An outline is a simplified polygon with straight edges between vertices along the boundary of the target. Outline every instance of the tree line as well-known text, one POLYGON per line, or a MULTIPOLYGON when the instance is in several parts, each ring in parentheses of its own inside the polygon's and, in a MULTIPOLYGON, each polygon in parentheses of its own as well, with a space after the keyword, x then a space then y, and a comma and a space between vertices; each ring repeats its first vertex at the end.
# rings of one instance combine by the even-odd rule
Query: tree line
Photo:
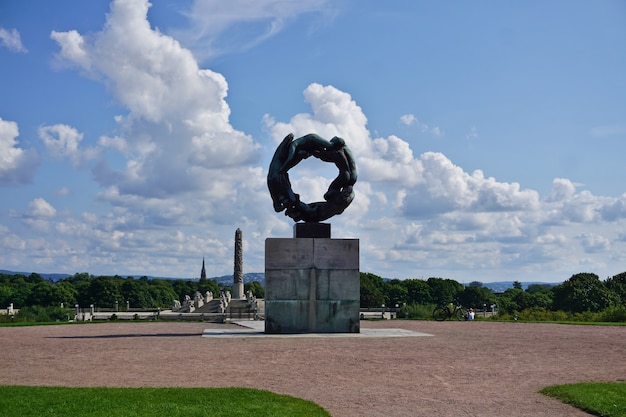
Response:
POLYGON ((477 281, 465 286, 454 280, 434 277, 426 279, 387 280, 370 273, 361 273, 361 308, 379 308, 384 305, 388 308, 400 310, 400 317, 406 316, 418 318, 425 318, 431 314, 434 306, 450 303, 456 300, 467 308, 480 309, 497 305, 498 318, 521 318, 531 320, 551 319, 555 320, 584 319, 592 321, 626 321, 626 271, 602 281, 595 273, 576 273, 559 285, 533 284, 524 290, 520 282, 514 282, 513 287, 498 295, 477 281), (420 309, 414 306, 425 307, 420 309))
MULTIPOLYGON (((221 291, 228 291, 231 287, 220 287, 216 281, 211 279, 189 280, 150 279, 144 276, 140 278, 115 276, 94 276, 87 273, 81 273, 53 282, 45 279, 38 274, 33 273, 29 275, 15 274, 17 275, 0 274, 0 307, 5 308, 12 304, 17 309, 34 306, 47 307, 60 307, 73 308, 77 305, 84 308, 93 305, 100 308, 118 308, 123 312, 127 305, 133 308, 144 309, 171 308, 174 300, 183 300, 186 295, 193 296, 197 290, 203 295, 210 290, 217 298, 221 291)), ((255 296, 262 298, 264 294, 262 285, 257 282, 244 284, 244 291, 251 290, 255 296)))
MULTIPOLYGON (((496 304, 499 318, 518 317, 532 319, 556 319, 563 320, 573 317, 592 318, 596 315, 612 321, 626 321, 626 271, 603 281, 594 273, 578 273, 558 285, 533 284, 524 290, 520 282, 516 282, 502 294, 497 294, 477 281, 465 286, 452 279, 432 277, 427 279, 386 280, 374 274, 361 272, 360 277, 360 308, 388 308, 401 310, 401 317, 427 318, 435 306, 458 300, 464 307, 478 309, 496 304)), ((93 305, 97 308, 115 308, 124 311, 127 305, 133 308, 145 309, 170 308, 174 300, 183 300, 186 294, 192 296, 197 291, 203 294, 210 290, 216 297, 222 291, 231 290, 210 279, 188 280, 150 279, 146 277, 94 276, 83 272, 54 282, 45 279, 38 274, 33 273, 29 275, 15 274, 0 274, 0 308, 6 308, 12 303, 15 309, 44 308, 58 308, 72 309, 76 305, 85 308, 93 305)), ((264 287, 258 282, 244 284, 244 291, 250 290, 259 298, 264 298, 264 287)), ((59 315, 67 314, 62 310, 58 310, 59 315)))

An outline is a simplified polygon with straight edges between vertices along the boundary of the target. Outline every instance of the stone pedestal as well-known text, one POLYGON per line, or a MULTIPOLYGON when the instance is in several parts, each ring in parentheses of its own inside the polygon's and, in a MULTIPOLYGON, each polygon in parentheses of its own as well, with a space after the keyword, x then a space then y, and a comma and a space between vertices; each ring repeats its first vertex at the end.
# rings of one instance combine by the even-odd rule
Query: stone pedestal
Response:
POLYGON ((331 238, 331 224, 327 223, 301 223, 299 222, 294 224, 293 233, 293 238, 331 238))
POLYGON ((359 243, 357 239, 301 238, 266 238, 265 250, 265 332, 275 334, 302 333, 360 333, 359 315, 360 299, 359 243))
POLYGON ((244 285, 243 282, 235 282, 233 286, 232 299, 236 299, 239 300, 241 299, 245 299, 244 289, 244 285))

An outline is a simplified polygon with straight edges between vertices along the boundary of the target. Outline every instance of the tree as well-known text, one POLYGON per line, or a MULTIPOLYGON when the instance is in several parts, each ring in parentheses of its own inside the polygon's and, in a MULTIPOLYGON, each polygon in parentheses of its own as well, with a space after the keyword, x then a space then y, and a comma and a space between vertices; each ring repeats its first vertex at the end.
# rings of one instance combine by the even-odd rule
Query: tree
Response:
POLYGON ((112 301, 114 306, 115 301, 122 302, 128 302, 128 304, 134 308, 147 308, 154 307, 154 301, 150 294, 148 283, 140 280, 136 280, 132 277, 128 277, 120 286, 119 298, 112 301))
POLYGON ((170 308, 177 296, 173 289, 169 281, 158 279, 153 279, 148 282, 147 289, 149 293, 152 304, 147 307, 152 308, 158 307, 165 308, 170 308))
POLYGON ((616 275, 612 277, 607 278, 605 283, 606 287, 617 295, 620 298, 622 306, 626 306, 626 271, 616 275))
POLYGON ((481 308, 485 305, 490 305, 494 302, 495 297, 492 291, 488 288, 484 287, 468 286, 463 289, 458 295, 459 300, 462 305, 466 307, 481 308))
POLYGON ((385 299, 386 303, 391 307, 393 305, 406 303, 408 296, 408 292, 406 288, 400 280, 393 280, 386 284, 385 293, 385 299))
POLYGON ((121 284, 123 280, 118 276, 110 277, 112 276, 99 276, 93 279, 92 279, 89 287, 84 297, 80 297, 82 306, 93 304, 110 307, 114 306, 116 301, 123 299, 120 290, 121 284))
POLYGON ((586 311, 597 312, 609 307, 619 304, 619 298, 616 293, 608 289, 595 273, 580 273, 572 276, 562 284, 555 287, 554 294, 553 305, 554 309, 577 313, 586 311))
POLYGON ((385 304, 385 297, 383 289, 384 287, 384 280, 380 277, 373 274, 360 272, 360 308, 372 308, 379 307, 383 304, 385 304))
MULTIPOLYGON (((177 296, 177 300, 183 300, 187 294, 192 298, 197 288, 197 282, 190 280, 185 280, 179 279, 172 282, 172 287, 177 296)), ((219 289, 213 293, 215 297, 219 297, 219 289)))
POLYGON ((545 309, 549 309, 553 303, 553 286, 549 285, 541 284, 530 284, 526 290, 526 292, 530 295, 529 302, 532 307, 540 307, 545 309))
POLYGON ((4 284, 9 288, 6 291, 7 301, 5 301, 6 306, 0 306, 1 307, 6 307, 12 302, 15 308, 20 308, 27 305, 27 301, 30 297, 32 291, 33 283, 26 282, 27 278, 23 275, 19 274, 10 276, 9 275, 8 284, 4 284))
POLYGON ((455 280, 432 277, 427 279, 427 284, 430 286, 432 299, 435 304, 446 304, 453 301, 463 289, 462 285, 455 280))
MULTIPOLYGON (((212 279, 211 280, 205 279, 200 279, 197 286, 197 290, 204 296, 208 290, 209 291, 213 294, 216 298, 219 294, 219 289, 218 285, 216 281, 212 279)), ((245 290, 245 286, 244 284, 244 288, 245 290)))
POLYGON ((404 286, 407 290, 407 304, 427 304, 432 302, 431 290, 429 286, 426 281, 419 279, 408 279, 403 281, 404 286))
POLYGON ((32 288, 31 293, 27 301, 27 305, 34 306, 52 306, 57 304, 54 295, 53 290, 53 286, 51 283, 42 280, 42 281, 36 283, 32 288))
POLYGON ((244 284, 244 292, 251 291, 253 295, 257 298, 264 298, 264 288, 261 284, 260 282, 254 281, 255 282, 251 282, 244 284))

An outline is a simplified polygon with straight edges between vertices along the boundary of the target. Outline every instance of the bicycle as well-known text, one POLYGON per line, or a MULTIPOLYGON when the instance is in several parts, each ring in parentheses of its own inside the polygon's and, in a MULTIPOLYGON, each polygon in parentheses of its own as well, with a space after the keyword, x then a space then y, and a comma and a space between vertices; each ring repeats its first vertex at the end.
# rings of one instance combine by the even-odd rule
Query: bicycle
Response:
POLYGON ((434 309, 433 314, 433 318, 437 321, 443 321, 447 319, 467 320, 467 310, 461 306, 459 302, 455 300, 455 303, 448 303, 450 304, 440 306, 434 309))

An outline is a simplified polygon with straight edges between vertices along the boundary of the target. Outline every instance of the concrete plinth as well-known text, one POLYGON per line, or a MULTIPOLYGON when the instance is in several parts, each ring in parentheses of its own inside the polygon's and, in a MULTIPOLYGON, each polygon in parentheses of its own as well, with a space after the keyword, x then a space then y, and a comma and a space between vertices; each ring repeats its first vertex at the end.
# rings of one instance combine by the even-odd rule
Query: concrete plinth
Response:
POLYGON ((265 240, 265 332, 276 334, 301 333, 359 333, 360 280, 359 269, 359 239, 295 238, 274 238, 265 240))
POLYGON ((233 290, 232 295, 232 299, 237 299, 237 300, 246 298, 244 292, 244 286, 243 282, 235 282, 232 288, 233 290))
POLYGON ((295 238, 331 238, 331 224, 327 223, 294 223, 293 236, 295 238))

